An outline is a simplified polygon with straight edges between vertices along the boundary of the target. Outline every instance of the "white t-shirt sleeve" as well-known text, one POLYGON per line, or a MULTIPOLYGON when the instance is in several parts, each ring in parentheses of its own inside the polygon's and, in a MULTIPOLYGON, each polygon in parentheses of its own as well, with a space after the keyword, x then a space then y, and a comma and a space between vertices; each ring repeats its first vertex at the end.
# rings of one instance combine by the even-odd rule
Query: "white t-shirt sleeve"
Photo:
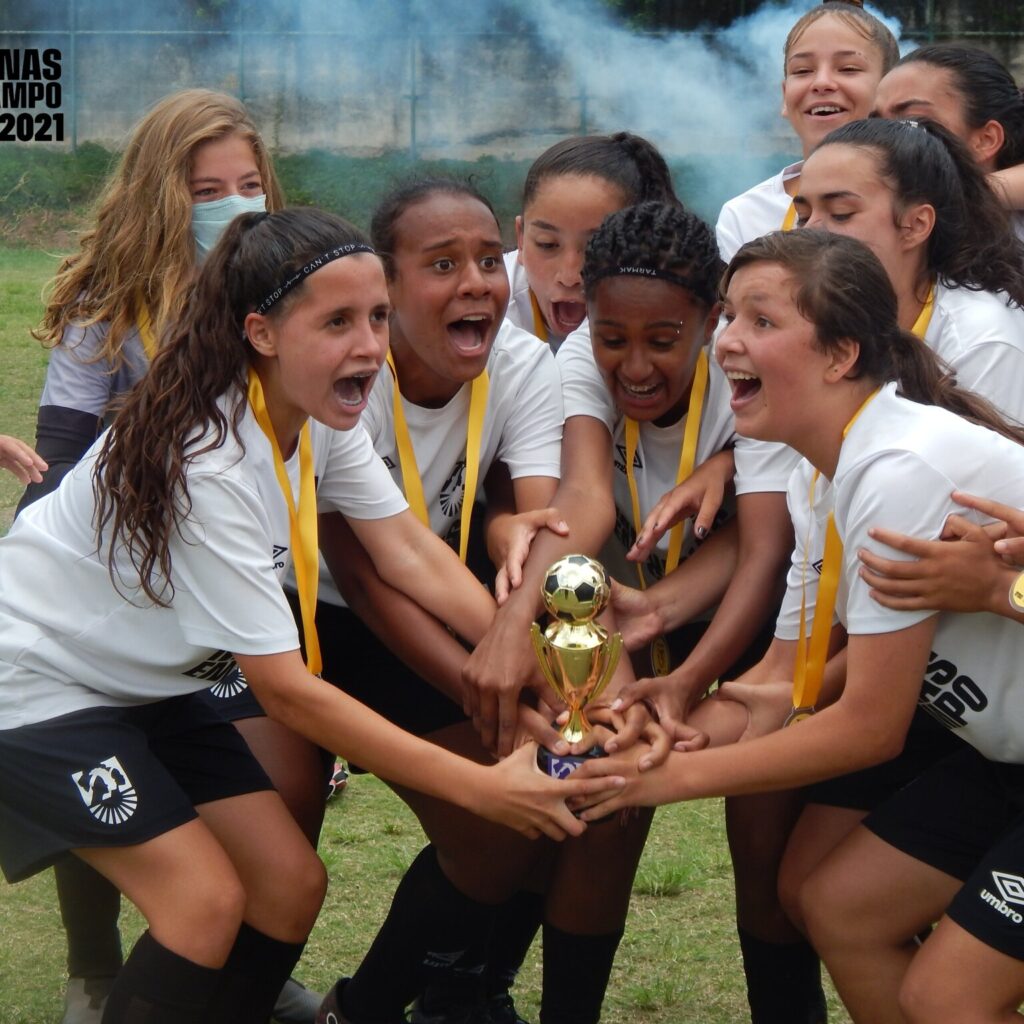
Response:
POLYGON ((171 542, 172 574, 176 586, 172 604, 185 639, 199 647, 210 647, 235 653, 261 655, 298 649, 298 638, 293 617, 273 566, 272 530, 258 492, 230 473, 198 473, 190 476, 188 484, 193 510, 171 542))
POLYGON ((1022 401, 1024 393, 1024 350, 1017 344, 1002 340, 992 339, 984 343, 974 345, 953 361, 959 384, 983 396, 1005 415, 1020 422, 1024 420, 1022 401))
POLYGON ((617 412, 595 362, 591 343, 588 321, 566 338, 559 350, 557 357, 557 366, 560 373, 565 416, 566 420, 575 416, 587 416, 600 420, 613 435, 618 416, 617 412))
POLYGON ((787 575, 786 589, 776 623, 775 635, 779 640, 794 641, 799 638, 802 599, 806 596, 807 616, 812 619, 817 594, 818 574, 814 565, 806 562, 808 540, 814 545, 816 538, 809 536, 810 511, 808 505, 809 482, 813 471, 806 460, 802 460, 791 475, 787 490, 787 503, 794 530, 795 545, 787 575))
POLYGON ((886 608, 870 597, 868 585, 859 577, 860 561, 857 554, 861 548, 871 549, 892 560, 910 560, 911 556, 881 545, 869 538, 868 529, 880 526, 909 536, 930 540, 938 538, 948 515, 958 509, 950 497, 956 485, 950 478, 911 452, 901 451, 884 454, 850 470, 838 495, 835 513, 837 529, 844 545, 844 575, 848 585, 847 608, 847 631, 851 634, 889 633, 908 628, 934 614, 931 610, 899 611, 886 608))
POLYGON ((735 490, 737 495, 751 493, 774 492, 785 492, 794 469, 801 459, 800 454, 786 444, 756 440, 737 435, 734 449, 735 469, 735 490))
POLYGON ((715 229, 720 254, 723 261, 727 264, 745 241, 735 200, 725 203, 720 213, 715 229))
POLYGON ((519 385, 511 413, 503 427, 497 458, 507 466, 512 479, 535 476, 559 478, 562 431, 564 420, 560 374, 549 348, 540 344, 531 336, 521 342, 530 345, 527 364, 519 378, 519 385))
POLYGON ((326 462, 317 486, 318 508, 321 512, 338 511, 350 518, 365 520, 386 518, 404 511, 408 504, 383 462, 374 450, 370 437, 363 429, 356 428, 346 431, 331 431, 326 462))

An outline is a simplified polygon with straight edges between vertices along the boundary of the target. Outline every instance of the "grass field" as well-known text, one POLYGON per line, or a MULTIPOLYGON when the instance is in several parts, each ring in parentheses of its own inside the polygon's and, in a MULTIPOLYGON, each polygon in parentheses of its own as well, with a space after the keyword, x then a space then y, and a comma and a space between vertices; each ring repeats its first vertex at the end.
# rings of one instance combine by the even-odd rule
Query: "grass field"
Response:
MULTIPOLYGON (((719 801, 706 801, 659 810, 641 865, 627 928, 611 980, 603 1019, 609 1024, 736 1024, 746 1019, 742 975, 734 932, 732 883, 719 801)), ((423 840, 417 822, 381 782, 365 776, 354 779, 344 797, 330 805, 320 851, 332 879, 327 899, 297 975, 309 985, 323 989, 339 974, 353 971, 384 915, 396 883, 423 840)), ((0 885, 0 1024, 56 1024, 60 1017, 64 949, 51 872, 14 887, 0 885)), ((5 368, 0 378, 0 431, 31 439, 46 357, 27 331, 39 319, 41 289, 57 258, 30 248, 0 248, 0 354, 5 368)), ((517 989, 518 1002, 528 1018, 535 1021, 539 988, 539 951, 535 944, 517 989)), ((7 528, 21 489, 11 477, 0 473, 0 533, 7 528)), ((127 944, 142 930, 139 917, 127 908, 122 919, 127 944)), ((839 1024, 849 1020, 831 997, 831 1022, 839 1024)), ((40 585, 59 591, 60 580, 41 580, 40 585)))

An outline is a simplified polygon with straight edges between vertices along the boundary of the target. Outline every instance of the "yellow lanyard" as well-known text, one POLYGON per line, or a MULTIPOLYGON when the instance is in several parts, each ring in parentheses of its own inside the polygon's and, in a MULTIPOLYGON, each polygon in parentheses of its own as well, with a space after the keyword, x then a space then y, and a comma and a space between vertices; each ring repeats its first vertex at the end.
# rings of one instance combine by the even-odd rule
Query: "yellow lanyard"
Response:
MULTIPOLYGON (((709 364, 706 350, 702 349, 698 357, 692 384, 685 428, 676 478, 676 487, 693 473, 702 412, 709 378, 709 364)), ((630 493, 635 533, 639 534, 643 524, 641 517, 639 495, 634 472, 634 461, 639 439, 639 426, 638 421, 625 417, 626 475, 630 493)), ((666 576, 678 566, 681 555, 684 527, 683 523, 678 523, 671 530, 666 563, 666 576)), ((646 582, 642 566, 640 562, 636 563, 641 589, 646 589, 646 582)))
MULTIPOLYGON (((807 636, 806 581, 810 547, 810 536, 814 513, 814 492, 820 472, 816 469, 812 477, 809 496, 809 519, 802 572, 801 619, 794 673, 793 708, 785 724, 789 725, 812 715, 822 687, 843 554, 843 546, 835 526, 833 512, 828 515, 822 568, 809 644, 807 636)), ((844 441, 854 424, 866 407, 879 394, 877 388, 862 404, 844 427, 842 434, 844 441)))
POLYGON ((272 449, 275 473, 288 509, 291 545, 299 599, 308 671, 318 676, 323 668, 315 621, 319 569, 318 552, 318 527, 314 467, 310 427, 308 421, 302 427, 299 440, 300 490, 298 509, 295 503, 291 485, 266 405, 260 380, 254 369, 249 369, 248 398, 259 426, 268 439, 272 449))
POLYGON ((782 232, 788 232, 794 228, 796 220, 796 209, 794 203, 791 201, 784 218, 781 228, 782 232))
POLYGON ((151 362, 156 353, 157 344, 148 307, 141 301, 138 305, 136 318, 139 335, 147 358, 151 362))
POLYGON ((542 315, 535 295, 531 289, 530 294, 531 307, 533 315, 534 333, 542 341, 546 343, 549 341, 549 334, 547 326, 542 315))
MULTIPOLYGON (((472 511, 475 501, 479 474, 480 454, 489 383, 486 369, 472 381, 467 433, 464 490, 460 521, 459 558, 465 564, 467 555, 472 511)), ((414 514, 429 530, 430 524, 421 477, 418 470, 415 453, 403 408, 395 363, 389 350, 387 361, 393 377, 393 419, 404 493, 414 514)))
POLYGON ((933 282, 929 289, 924 306, 911 329, 911 331, 919 340, 924 340, 934 309, 934 305, 935 287, 933 282))

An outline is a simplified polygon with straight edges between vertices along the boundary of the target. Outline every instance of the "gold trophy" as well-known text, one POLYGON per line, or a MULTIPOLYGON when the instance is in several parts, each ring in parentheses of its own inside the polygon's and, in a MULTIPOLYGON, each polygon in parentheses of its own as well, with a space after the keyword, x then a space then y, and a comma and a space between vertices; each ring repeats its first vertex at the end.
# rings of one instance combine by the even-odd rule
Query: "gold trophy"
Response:
MULTIPOLYGON (((611 634, 593 620, 607 606, 611 588, 607 573, 600 563, 582 554, 572 554, 563 557, 549 567, 541 587, 545 606, 554 619, 544 631, 535 623, 531 625, 531 638, 543 674, 558 696, 568 706, 569 718, 559 731, 562 738, 571 745, 578 742, 591 730, 583 709, 599 696, 610 680, 621 654, 622 638, 620 633, 611 634)), ((583 754, 560 756, 543 748, 538 749, 537 764, 548 776, 565 778, 587 759, 604 755, 598 746, 583 754)))

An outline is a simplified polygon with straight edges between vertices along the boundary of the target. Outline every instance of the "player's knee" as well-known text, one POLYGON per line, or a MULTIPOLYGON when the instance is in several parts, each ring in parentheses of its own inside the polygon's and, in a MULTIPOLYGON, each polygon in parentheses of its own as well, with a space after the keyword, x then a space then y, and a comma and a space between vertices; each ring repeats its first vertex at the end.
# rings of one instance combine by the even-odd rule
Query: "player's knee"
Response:
POLYGON ((794 920, 801 922, 815 947, 832 946, 850 938, 848 908, 844 906, 843 891, 845 886, 836 883, 824 872, 811 873, 799 883, 793 881, 791 891, 794 920))
POLYGON ((327 888, 327 874, 323 864, 311 847, 308 851, 298 852, 280 865, 266 899, 274 906, 273 913, 280 926, 298 939, 305 937, 312 928, 323 902, 327 888))
POLYGON ((182 918, 187 918, 182 923, 185 930, 196 936, 206 936, 211 943, 231 945, 244 917, 246 906, 246 893, 239 879, 233 872, 225 871, 202 876, 191 886, 189 899, 181 903, 178 912, 182 918))

